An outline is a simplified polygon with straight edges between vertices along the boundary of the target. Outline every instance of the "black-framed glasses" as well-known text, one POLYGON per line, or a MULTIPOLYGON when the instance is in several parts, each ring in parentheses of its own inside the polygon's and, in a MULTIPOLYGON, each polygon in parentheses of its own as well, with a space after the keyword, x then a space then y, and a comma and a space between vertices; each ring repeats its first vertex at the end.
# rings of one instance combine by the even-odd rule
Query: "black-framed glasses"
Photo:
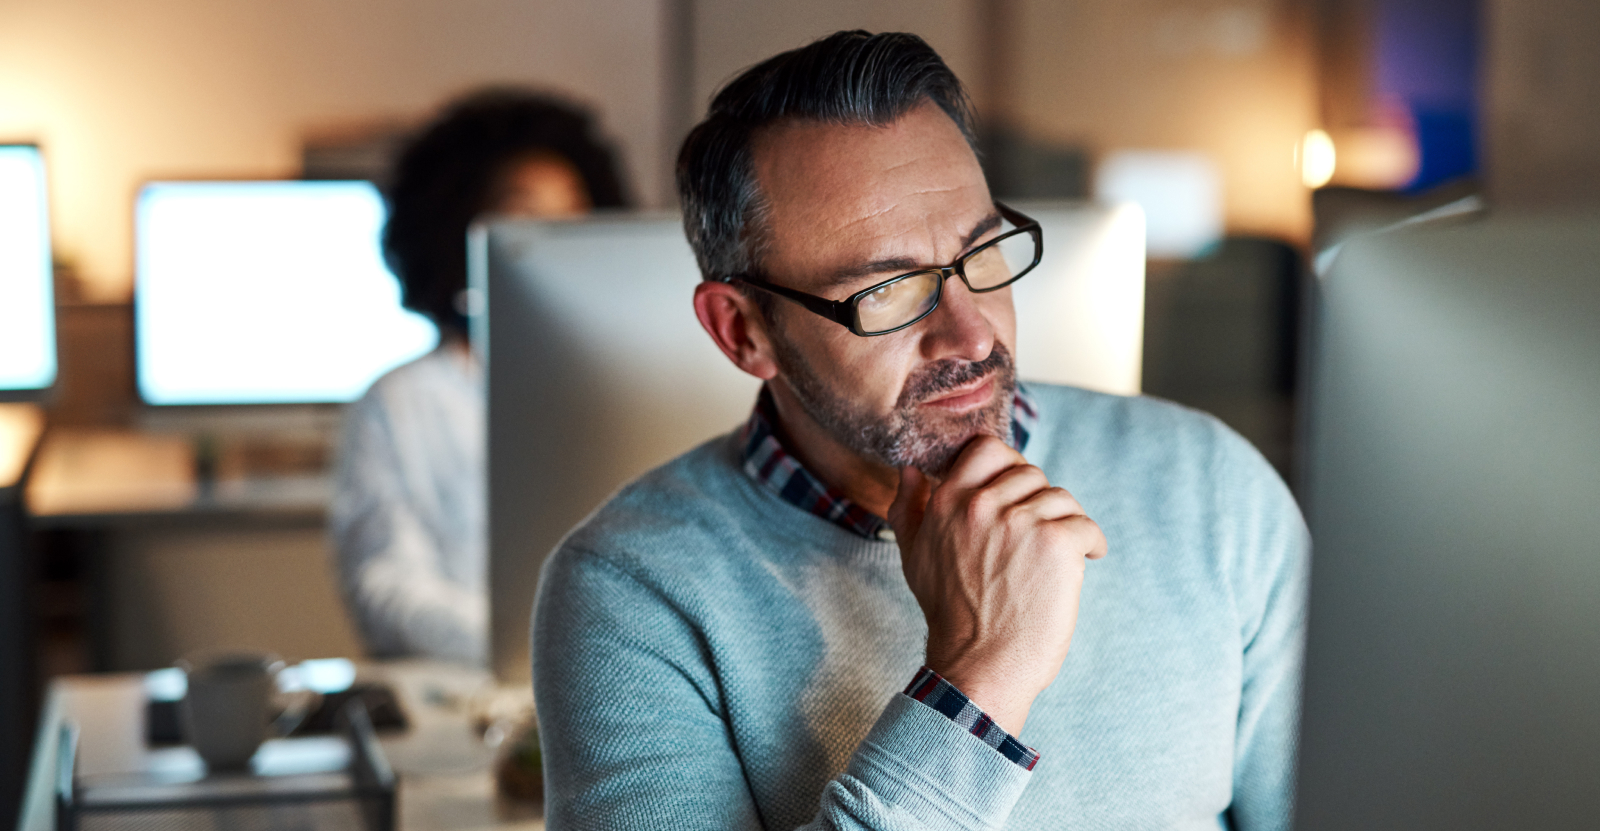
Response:
POLYGON ((996 201, 995 206, 1001 217, 1001 234, 962 256, 949 266, 924 269, 896 276, 857 292, 839 302, 774 284, 750 274, 730 275, 723 282, 736 280, 795 302, 814 313, 841 324, 858 336, 873 336, 891 333, 912 325, 932 313, 939 305, 946 279, 956 274, 973 294, 994 291, 1010 285, 1035 268, 1042 256, 1042 231, 1038 222, 996 201))

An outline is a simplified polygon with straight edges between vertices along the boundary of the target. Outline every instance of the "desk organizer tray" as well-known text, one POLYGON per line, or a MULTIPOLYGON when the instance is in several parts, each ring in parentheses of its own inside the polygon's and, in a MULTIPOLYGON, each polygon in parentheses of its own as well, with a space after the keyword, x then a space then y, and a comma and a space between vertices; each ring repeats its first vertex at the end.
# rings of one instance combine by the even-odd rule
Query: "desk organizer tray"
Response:
POLYGON ((321 831, 325 829, 364 829, 368 831, 394 831, 396 779, 376 740, 368 713, 359 700, 353 700, 343 710, 345 726, 339 736, 278 740, 263 746, 249 772, 210 774, 189 772, 78 776, 76 769, 77 727, 69 722, 61 727, 57 773, 57 831, 234 831, 321 831))

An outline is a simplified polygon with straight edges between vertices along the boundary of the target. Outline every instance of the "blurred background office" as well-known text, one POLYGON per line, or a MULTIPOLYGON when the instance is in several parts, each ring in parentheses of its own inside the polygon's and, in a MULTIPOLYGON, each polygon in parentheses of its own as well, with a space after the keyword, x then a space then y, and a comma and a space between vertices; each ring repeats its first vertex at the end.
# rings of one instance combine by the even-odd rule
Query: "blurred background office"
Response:
MULTIPOLYGON (((674 209, 671 171, 678 144, 719 84, 746 65, 840 28, 914 31, 929 40, 968 85, 981 117, 983 160, 998 197, 1136 202, 1145 216, 1141 390, 1213 412, 1249 438, 1293 483, 1300 481, 1295 439, 1310 275, 1319 256, 1352 237, 1434 209, 1471 210, 1482 204, 1543 208, 1590 202, 1600 190, 1600 7, 1584 0, 843 0, 782 4, 750 0, 438 0, 125 4, 104 0, 11 0, 0 5, 0 143, 35 146, 51 278, 25 295, 0 295, 0 344, 26 330, 49 347, 49 360, 4 380, 0 454, 0 626, 0 807, 11 809, 44 680, 77 672, 153 669, 207 649, 251 647, 298 659, 390 653, 344 600, 329 526, 337 448, 348 405, 381 373, 425 354, 461 333, 445 311, 415 303, 408 312, 376 242, 398 159, 445 102, 485 85, 540 89, 592 114, 591 140, 614 151, 615 180, 629 184, 612 199, 571 156, 588 193, 573 205, 674 209), (164 233, 182 235, 234 196, 277 206, 274 221, 332 229, 302 206, 327 205, 362 261, 346 302, 275 304, 263 283, 226 325, 168 306, 141 275, 156 267, 164 233), (273 388, 227 389, 217 371, 171 377, 148 365, 166 354, 191 360, 230 335, 326 359, 273 388), (356 318, 375 336, 341 347, 315 337, 356 318), (260 188, 281 181, 324 185, 275 198, 260 188), (250 184, 242 191, 207 190, 220 181, 250 184)), ((500 191, 474 209, 507 206, 500 191)))

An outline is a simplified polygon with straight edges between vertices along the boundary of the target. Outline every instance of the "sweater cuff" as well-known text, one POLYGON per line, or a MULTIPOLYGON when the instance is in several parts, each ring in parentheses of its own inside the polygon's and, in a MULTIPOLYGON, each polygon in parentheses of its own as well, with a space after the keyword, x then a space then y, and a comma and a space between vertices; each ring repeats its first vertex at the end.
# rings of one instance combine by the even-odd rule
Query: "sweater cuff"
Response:
POLYGON ((949 718, 904 694, 895 694, 851 759, 844 774, 835 784, 848 793, 835 794, 843 798, 853 795, 880 805, 892 815, 906 815, 905 821, 864 824, 873 827, 959 829, 965 831, 996 831, 1004 827, 1033 774, 1012 763, 949 718))
POLYGON ((924 665, 905 690, 903 694, 926 705, 979 738, 1006 758, 1028 771, 1033 769, 1039 758, 1038 752, 1022 744, 997 724, 953 685, 936 672, 924 665))

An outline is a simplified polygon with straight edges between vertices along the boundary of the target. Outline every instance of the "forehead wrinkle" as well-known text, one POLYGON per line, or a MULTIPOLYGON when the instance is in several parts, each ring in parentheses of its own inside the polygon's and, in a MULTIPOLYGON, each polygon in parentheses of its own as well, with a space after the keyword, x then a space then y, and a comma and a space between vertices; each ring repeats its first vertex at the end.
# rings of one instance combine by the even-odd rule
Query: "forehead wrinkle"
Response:
MULTIPOLYGON (((923 263, 906 256, 890 256, 837 269, 828 274, 824 283, 823 288, 835 288, 855 282, 866 276, 891 272, 909 272, 925 267, 933 267, 934 263, 923 263)), ((985 234, 999 227, 1002 219, 998 211, 990 211, 984 218, 979 220, 962 238, 960 247, 963 251, 985 234)))
MULTIPOLYGON (((916 180, 926 178, 930 169, 944 167, 933 150, 918 147, 918 152, 900 158, 879 169, 878 175, 904 182, 910 186, 886 203, 877 199, 858 199, 855 208, 861 212, 828 210, 825 206, 832 202, 837 186, 829 187, 823 183, 828 181, 833 168, 854 166, 846 159, 823 159, 817 169, 800 178, 803 207, 797 206, 801 214, 821 215, 831 226, 830 233, 844 233, 902 207, 903 200, 921 197, 927 198, 972 189, 973 184, 927 184, 916 180), (839 219, 854 213, 847 219, 839 219)), ((836 125, 808 122, 792 122, 785 125, 791 131, 800 132, 816 128, 839 129, 836 125)), ((765 159, 771 173, 790 166, 790 157, 776 153, 765 159)), ((865 132, 869 135, 886 131, 888 126, 849 125, 845 130, 865 132)), ((765 137, 768 143, 779 137, 779 131, 770 128, 765 137)), ((880 189, 895 189, 889 183, 881 183, 880 189)))
POLYGON ((873 220, 898 208, 899 204, 886 204, 876 209, 850 219, 835 227, 835 231, 844 231, 856 226, 873 220))
POLYGON ((901 271, 956 257, 970 228, 953 226, 992 208, 976 157, 946 115, 935 110, 917 111, 887 126, 831 125, 792 121, 761 129, 755 144, 756 178, 769 201, 764 230, 770 256, 765 268, 781 283, 821 285, 840 268, 907 259, 915 261, 901 271))
POLYGON ((836 230, 842 231, 872 220, 899 209, 906 207, 903 203, 907 198, 929 196, 952 193, 970 189, 972 185, 958 185, 939 187, 923 187, 901 195, 892 202, 871 210, 859 216, 853 218, 836 227, 836 230))
MULTIPOLYGON (((901 247, 908 235, 904 233, 874 235, 872 248, 876 249, 861 257, 861 262, 913 262, 911 267, 943 265, 944 261, 921 262, 912 257, 894 250, 901 247)), ((1001 218, 997 210, 992 207, 968 229, 960 234, 958 247, 963 250, 971 245, 982 235, 999 226, 1001 218)), ((917 236, 924 230, 928 235, 928 240, 935 250, 943 247, 942 242, 951 238, 943 230, 936 228, 932 212, 918 208, 907 208, 919 210, 923 218, 917 236)), ((965 187, 926 188, 912 195, 918 195, 946 193, 968 189, 965 187)), ((875 212, 876 216, 904 206, 897 202, 888 209, 875 212)), ((840 227, 847 227, 867 218, 863 218, 840 227)))
POLYGON ((884 169, 883 173, 892 173, 906 167, 923 163, 931 155, 927 150, 912 157, 903 159, 896 163, 890 165, 884 169))

